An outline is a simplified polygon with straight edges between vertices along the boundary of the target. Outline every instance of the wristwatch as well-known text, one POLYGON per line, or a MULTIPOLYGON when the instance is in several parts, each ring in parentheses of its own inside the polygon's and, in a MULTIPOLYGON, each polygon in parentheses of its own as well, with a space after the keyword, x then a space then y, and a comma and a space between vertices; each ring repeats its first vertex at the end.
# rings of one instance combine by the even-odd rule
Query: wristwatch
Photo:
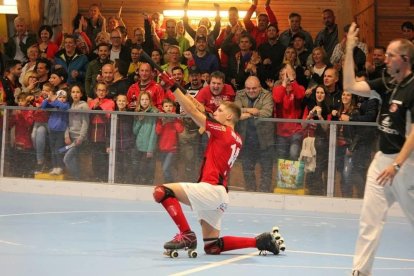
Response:
POLYGON ((398 172, 400 170, 401 166, 401 165, 396 162, 395 162, 392 164, 396 172, 398 172))

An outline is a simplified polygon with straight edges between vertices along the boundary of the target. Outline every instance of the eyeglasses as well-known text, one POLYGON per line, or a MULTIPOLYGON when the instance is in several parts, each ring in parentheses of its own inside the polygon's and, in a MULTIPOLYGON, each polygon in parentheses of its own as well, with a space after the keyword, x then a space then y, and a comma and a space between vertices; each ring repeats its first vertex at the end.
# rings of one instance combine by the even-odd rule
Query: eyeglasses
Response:
POLYGON ((385 57, 388 58, 393 58, 397 56, 400 56, 403 60, 407 60, 407 55, 403 54, 396 54, 388 52, 386 54, 385 52, 385 57))
POLYGON ((121 39, 121 37, 111 37, 111 39, 121 39))

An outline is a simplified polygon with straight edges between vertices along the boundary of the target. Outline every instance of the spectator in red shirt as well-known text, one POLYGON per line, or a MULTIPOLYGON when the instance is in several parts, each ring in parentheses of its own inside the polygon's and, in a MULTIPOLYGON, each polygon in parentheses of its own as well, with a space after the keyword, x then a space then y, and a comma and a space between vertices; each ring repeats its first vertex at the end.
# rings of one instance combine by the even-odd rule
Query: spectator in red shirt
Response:
POLYGON ((201 89, 196 96, 195 99, 205 106, 207 112, 214 113, 222 102, 229 101, 233 102, 235 98, 235 92, 233 88, 229 84, 225 84, 225 74, 219 71, 216 71, 211 74, 211 80, 209 85, 201 89))
MULTIPOLYGON (((20 177, 32 177, 33 172, 31 171, 35 161, 34 162, 33 146, 31 138, 31 132, 33 125, 33 110, 13 110, 9 125, 10 128, 14 126, 15 128, 15 137, 13 147, 12 162, 13 166, 11 166, 13 172, 13 176, 20 177)), ((28 99, 29 94, 25 93, 20 93, 17 97, 18 107, 28 107, 30 103, 28 99)))
MULTIPOLYGON (((273 98, 275 105, 275 118, 297 119, 301 119, 302 110, 301 106, 305 93, 304 87, 298 84, 296 80, 296 75, 294 70, 288 63, 281 71, 280 76, 281 84, 274 87, 273 90, 273 98)), ((300 123, 277 123, 276 140, 278 158, 294 160, 298 159, 301 147, 302 137, 302 127, 300 123)))
MULTIPOLYGON (((178 133, 182 133, 184 130, 184 126, 182 121, 180 118, 172 117, 160 117, 156 123, 156 132, 158 136, 158 144, 161 156, 162 162, 162 171, 163 169, 164 182, 175 182, 171 171, 173 166, 177 162, 174 162, 175 156, 177 151, 178 141, 178 133)), ((163 100, 163 111, 167 114, 175 114, 175 106, 173 101, 167 98, 163 100)))
POLYGON ((160 84, 156 83, 153 79, 152 73, 153 69, 151 65, 147 63, 142 63, 139 67, 138 71, 139 79, 136 83, 130 86, 127 93, 127 97, 129 105, 128 104, 128 109, 135 109, 138 104, 137 100, 141 91, 146 91, 150 93, 152 101, 152 105, 162 111, 162 101, 164 98, 164 90, 160 84))
POLYGON ((254 0, 254 2, 246 14, 243 20, 246 30, 249 32, 256 42, 256 47, 267 41, 267 36, 266 31, 268 24, 277 24, 277 20, 275 15, 270 7, 270 0, 267 0, 265 4, 266 13, 260 13, 257 17, 257 25, 256 27, 250 19, 252 15, 257 8, 258 0, 254 0))

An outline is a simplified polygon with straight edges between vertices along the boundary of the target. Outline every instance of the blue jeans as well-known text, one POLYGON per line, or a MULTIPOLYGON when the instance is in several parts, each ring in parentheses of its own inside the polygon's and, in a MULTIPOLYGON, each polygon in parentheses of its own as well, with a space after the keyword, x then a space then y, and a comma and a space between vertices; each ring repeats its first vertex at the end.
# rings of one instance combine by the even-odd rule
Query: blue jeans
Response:
POLYGON ((78 180, 80 179, 80 172, 78 154, 79 156, 79 146, 74 146, 67 151, 64 156, 63 161, 65 165, 68 172, 73 179, 78 180))
POLYGON ((47 123, 45 123, 35 122, 33 128, 31 135, 32 141, 33 144, 36 152, 36 159, 38 164, 43 164, 45 159, 46 140, 48 132, 47 123))
POLYGON ((65 146, 64 139, 64 135, 65 131, 57 131, 49 130, 49 140, 51 152, 52 167, 55 168, 63 168, 64 166, 62 155, 63 154, 60 154, 58 150, 63 147, 65 146))
POLYGON ((161 155, 162 164, 162 168, 164 180, 165 183, 170 183, 174 182, 174 180, 172 172, 172 168, 174 164, 174 161, 173 163, 176 154, 173 152, 163 152, 159 155, 161 155))
POLYGON ((298 160, 301 148, 302 138, 303 137, 302 133, 297 133, 295 134, 287 137, 278 135, 276 138, 276 146, 277 158, 280 159, 298 160))
POLYGON ((151 157, 147 157, 147 152, 142 152, 134 149, 133 165, 135 169, 134 174, 135 183, 140 184, 147 184, 152 185, 154 181, 155 175, 155 158, 156 158, 155 154, 151 157))
POLYGON ((351 155, 346 155, 347 146, 337 146, 336 154, 337 162, 337 170, 341 175, 341 189, 342 197, 352 197, 353 195, 353 185, 354 171, 353 156, 351 155))
POLYGON ((272 180, 272 173, 274 156, 272 146, 265 149, 260 149, 260 147, 251 146, 247 144, 242 150, 241 157, 242 164, 243 168, 243 172, 245 183, 245 187, 248 191, 271 192, 273 191, 272 180), (255 168, 257 163, 261 164, 260 165, 260 182, 256 178, 256 172, 255 168), (257 190, 257 188, 257 181, 259 186, 257 190))

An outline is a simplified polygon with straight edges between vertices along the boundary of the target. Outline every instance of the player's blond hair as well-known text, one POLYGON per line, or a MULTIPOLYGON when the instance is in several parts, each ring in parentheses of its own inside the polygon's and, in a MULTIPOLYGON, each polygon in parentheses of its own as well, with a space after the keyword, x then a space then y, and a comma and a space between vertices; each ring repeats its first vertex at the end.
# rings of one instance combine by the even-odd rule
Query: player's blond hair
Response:
POLYGON ((228 110, 234 115, 232 120, 235 125, 239 120, 241 116, 241 108, 233 102, 228 101, 224 101, 224 102, 220 103, 225 106, 227 110, 228 110))

